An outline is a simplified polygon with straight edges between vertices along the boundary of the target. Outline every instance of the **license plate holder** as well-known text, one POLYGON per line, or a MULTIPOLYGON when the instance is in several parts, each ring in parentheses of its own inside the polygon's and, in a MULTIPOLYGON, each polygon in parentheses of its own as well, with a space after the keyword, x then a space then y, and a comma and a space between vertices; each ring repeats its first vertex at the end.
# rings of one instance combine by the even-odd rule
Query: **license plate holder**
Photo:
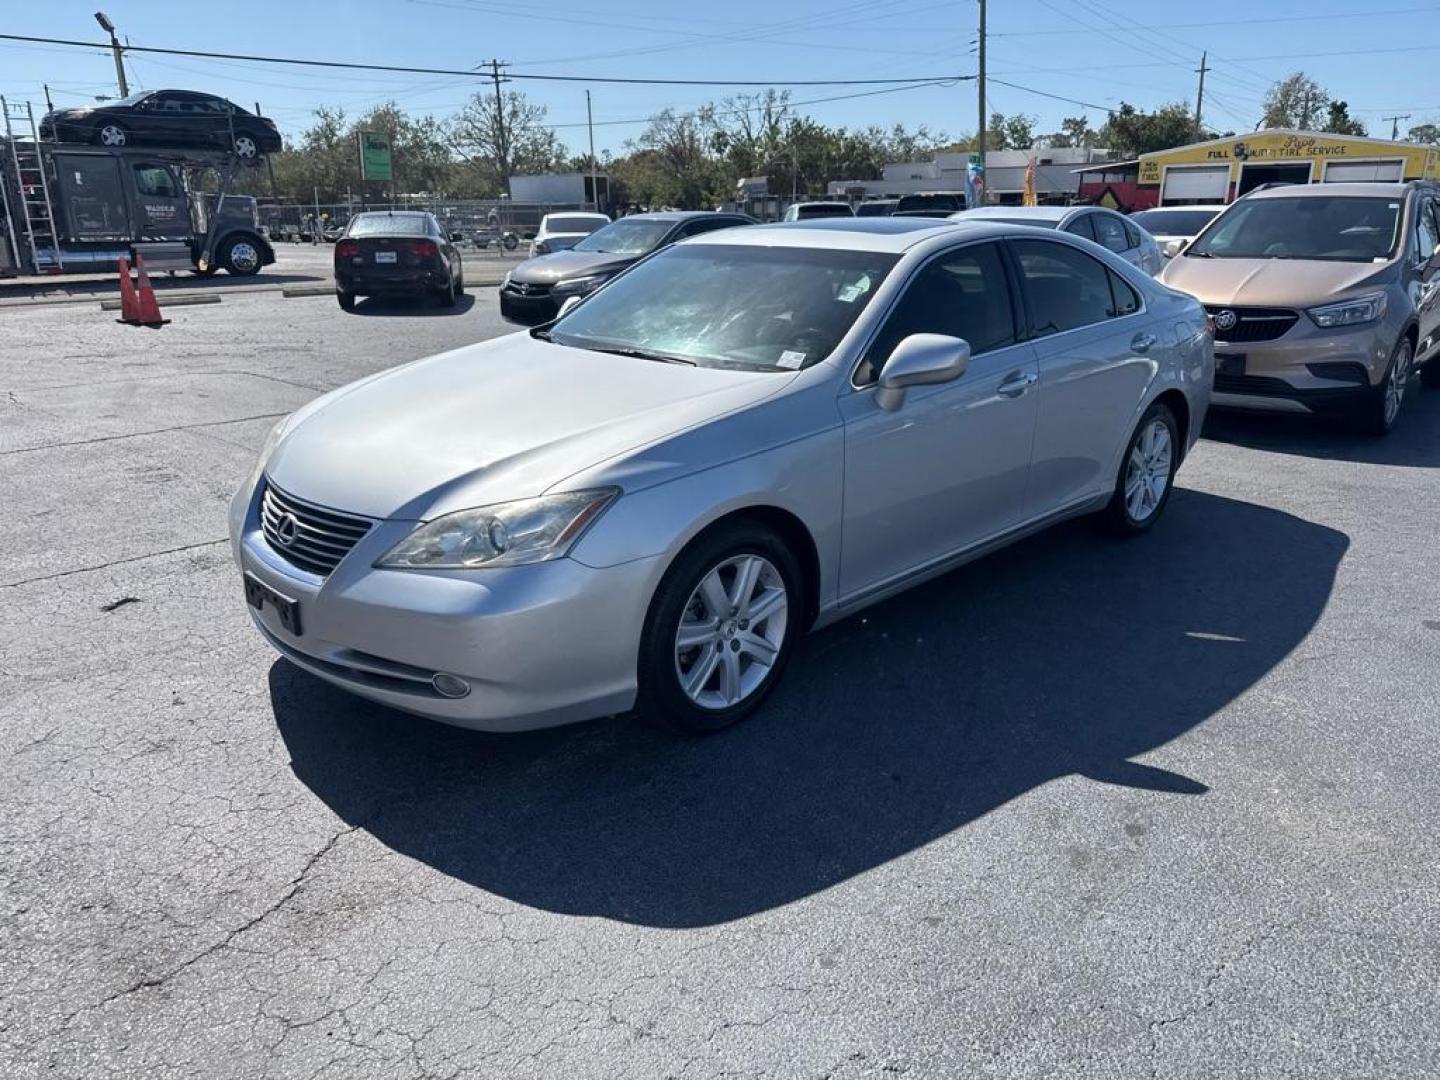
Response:
POLYGON ((1216 374, 1227 376, 1241 376, 1245 375, 1246 359, 1246 353, 1215 353, 1216 374))
POLYGON ((299 602, 276 591, 247 571, 244 575, 244 590, 247 603, 257 611, 262 611, 267 603, 272 607, 282 627, 298 638, 302 633, 302 628, 299 602))
POLYGON ((397 253, 393 251, 378 251, 374 253, 374 261, 378 264, 394 264, 397 260, 397 253))

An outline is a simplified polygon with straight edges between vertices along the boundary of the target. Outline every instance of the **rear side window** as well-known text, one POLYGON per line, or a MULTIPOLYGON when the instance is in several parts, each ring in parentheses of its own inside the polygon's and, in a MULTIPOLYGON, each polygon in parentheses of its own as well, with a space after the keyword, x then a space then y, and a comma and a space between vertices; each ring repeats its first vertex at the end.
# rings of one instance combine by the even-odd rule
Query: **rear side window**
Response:
POLYGON ((1096 237, 1091 225, 1094 215, 1087 213, 1077 217, 1065 225, 1064 231, 1094 241, 1096 237))
POLYGON ((858 369, 856 382, 861 385, 874 381, 895 346, 908 335, 919 333, 942 334, 966 339, 975 355, 1016 343, 1014 309, 1001 255, 995 243, 967 247, 932 260, 912 280, 858 369))
POLYGON ((1139 247, 1142 242, 1142 238, 1139 229, 1129 221, 1122 221, 1122 225, 1125 230, 1128 241, 1128 246, 1131 248, 1139 247))
POLYGON ((1123 221, 1107 214, 1092 214, 1092 218, 1097 240, 1101 245, 1117 253, 1125 252, 1130 246, 1123 221))
POLYGON ((1131 285, 1114 272, 1110 271, 1110 281, 1113 305, 1112 311, 1113 317, 1121 317, 1133 314, 1140 310, 1141 302, 1139 295, 1131 285))
MULTIPOLYGON (((1112 273, 1097 260, 1068 245, 1034 240, 1011 240, 1011 245, 1019 266, 1030 309, 1031 333, 1038 338, 1098 323, 1114 317, 1116 305, 1111 286, 1112 273)), ((1140 301, 1130 292, 1137 309, 1140 301)))

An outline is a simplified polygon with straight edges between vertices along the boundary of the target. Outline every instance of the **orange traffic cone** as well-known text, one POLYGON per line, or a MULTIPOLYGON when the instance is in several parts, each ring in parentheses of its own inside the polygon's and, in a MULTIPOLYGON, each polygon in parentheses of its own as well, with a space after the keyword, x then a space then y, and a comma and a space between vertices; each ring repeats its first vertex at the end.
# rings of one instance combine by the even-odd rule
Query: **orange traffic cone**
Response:
POLYGON ((158 328, 171 321, 162 317, 155 294, 144 267, 143 258, 137 254, 135 264, 138 276, 138 310, 139 324, 153 328, 158 328))
POLYGON ((139 306, 131 275, 129 260, 125 258, 121 258, 118 263, 121 300, 121 315, 117 322, 133 325, 139 325, 139 306))

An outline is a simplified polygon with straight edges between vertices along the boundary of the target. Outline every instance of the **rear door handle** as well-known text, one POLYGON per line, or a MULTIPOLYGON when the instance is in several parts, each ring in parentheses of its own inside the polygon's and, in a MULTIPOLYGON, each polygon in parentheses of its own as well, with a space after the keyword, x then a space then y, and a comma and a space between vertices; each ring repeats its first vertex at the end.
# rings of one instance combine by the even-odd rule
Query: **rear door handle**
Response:
POLYGON ((1038 374, 1031 372, 1014 372, 1005 379, 997 388, 997 393, 1006 397, 1017 398, 1023 395, 1038 379, 1038 374))
POLYGON ((1132 350, 1137 353, 1143 354, 1149 351, 1156 343, 1158 339, 1154 334, 1147 332, 1138 333, 1132 340, 1131 345, 1132 350))

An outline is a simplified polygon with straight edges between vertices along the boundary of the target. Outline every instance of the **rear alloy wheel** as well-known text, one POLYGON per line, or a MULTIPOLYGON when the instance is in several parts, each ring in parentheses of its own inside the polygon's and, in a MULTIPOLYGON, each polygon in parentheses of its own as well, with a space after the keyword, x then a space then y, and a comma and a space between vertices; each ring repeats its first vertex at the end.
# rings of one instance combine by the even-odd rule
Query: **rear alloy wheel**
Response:
POLYGON ((680 555, 657 590, 642 638, 639 672, 641 707, 672 728, 698 733, 720 730, 751 714, 778 682, 798 636, 804 608, 802 578, 794 555, 779 537, 759 525, 740 523, 711 533, 680 555))
POLYGON ((128 134, 125 128, 121 125, 112 121, 104 123, 97 128, 95 138, 97 144, 108 147, 125 147, 128 142, 128 134))
POLYGON ((1360 426, 1365 433, 1378 437, 1386 436, 1394 427, 1398 419, 1410 378, 1412 374, 1413 347, 1408 337, 1403 337, 1394 350, 1391 360, 1380 385, 1372 389, 1360 419, 1360 426))
POLYGON ((1178 426, 1173 414, 1166 405, 1156 401, 1148 408, 1136 427, 1122 460, 1112 499, 1100 517, 1108 532, 1120 536, 1134 536, 1149 530, 1159 517, 1170 497, 1181 451, 1178 426))

